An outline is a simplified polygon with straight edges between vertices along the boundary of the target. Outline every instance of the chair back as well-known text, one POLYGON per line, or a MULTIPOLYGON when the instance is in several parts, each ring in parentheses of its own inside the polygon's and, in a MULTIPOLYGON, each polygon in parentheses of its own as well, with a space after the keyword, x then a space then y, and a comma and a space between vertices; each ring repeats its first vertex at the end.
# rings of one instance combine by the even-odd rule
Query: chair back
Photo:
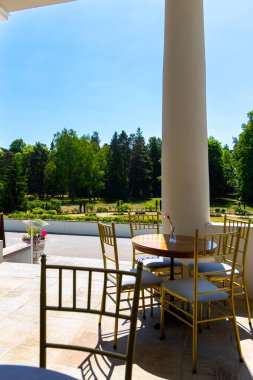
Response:
POLYGON ((115 225, 113 221, 111 224, 106 223, 98 222, 98 227, 101 246, 102 254, 103 258, 104 268, 108 268, 108 263, 112 263, 115 269, 118 270, 119 268, 119 262, 118 253, 117 242, 116 238, 115 225))
POLYGON ((4 221, 3 214, 0 214, 0 240, 4 241, 3 242, 3 248, 7 247, 6 246, 5 239, 4 224, 4 221))
MULTIPOLYGON (((137 320, 142 268, 141 264, 137 266, 137 271, 133 272, 111 269, 83 267, 66 265, 48 265, 46 262, 46 255, 42 255, 41 260, 41 281, 40 304, 40 367, 46 367, 46 356, 48 348, 61 349, 87 352, 105 357, 120 359, 126 362, 125 380, 131 379, 137 320), (114 351, 105 350, 101 349, 99 345, 95 348, 70 344, 52 343, 49 339, 47 332, 47 311, 60 312, 69 312, 86 313, 94 315, 103 315, 113 318, 120 318, 129 321, 129 333, 125 353, 118 353, 114 351), (126 275, 135 277, 135 283, 133 289, 133 297, 132 306, 128 314, 124 311, 120 309, 120 291, 116 295, 116 301, 114 310, 111 310, 112 306, 110 302, 110 311, 106 303, 106 288, 108 275, 117 275, 121 285, 122 277, 126 275), (93 285, 100 275, 103 279, 103 287, 102 291, 103 305, 102 309, 93 307, 93 302, 97 307, 98 301, 92 302, 93 297, 97 292, 98 287, 93 285), (47 297, 47 279, 50 279, 50 288, 52 285, 52 275, 59 279, 57 286, 58 290, 54 302, 51 297, 47 297), (70 289, 68 281, 72 281, 71 295, 66 291, 70 289), (83 285, 85 280, 87 286, 83 285), (51 298, 51 301, 47 300, 51 298)), ((89 323, 94 319, 89 318, 89 323)), ((61 335, 57 334, 58 338, 61 335)))
POLYGON ((241 231, 240 228, 231 232, 218 233, 214 234, 199 234, 198 230, 195 231, 194 258, 194 298, 196 302, 198 296, 203 296, 205 292, 198 292, 198 279, 210 276, 213 278, 216 277, 221 280, 224 279, 229 280, 218 288, 220 290, 215 290, 214 293, 225 292, 232 294, 233 290, 234 280, 238 253, 239 243, 241 231), (216 258, 224 263, 228 262, 231 268, 225 269, 227 268, 224 264, 224 270, 218 269, 217 272, 211 271, 199 272, 199 260, 208 257, 216 258))
POLYGON ((231 232, 239 229, 240 227, 240 239, 238 251, 238 259, 236 264, 236 268, 241 272, 244 270, 246 262, 246 257, 248 248, 248 244, 250 229, 250 225, 252 221, 250 218, 244 219, 236 218, 225 215, 224 218, 224 222, 223 231, 226 232, 231 232))
POLYGON ((159 234, 160 220, 159 216, 160 216, 159 212, 158 212, 154 214, 131 214, 130 212, 128 213, 130 229, 131 237, 132 237, 136 236, 136 232, 139 231, 143 230, 147 231, 148 230, 154 233, 155 233, 159 234))

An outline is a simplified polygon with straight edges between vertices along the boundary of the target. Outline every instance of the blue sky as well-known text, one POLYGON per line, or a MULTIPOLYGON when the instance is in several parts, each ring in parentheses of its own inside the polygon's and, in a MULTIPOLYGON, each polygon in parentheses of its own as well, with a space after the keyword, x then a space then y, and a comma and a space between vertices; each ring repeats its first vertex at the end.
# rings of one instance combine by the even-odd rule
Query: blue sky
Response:
MULTIPOLYGON (((124 130, 129 134, 134 132, 140 126, 146 139, 152 136, 161 136, 161 110, 164 0, 80 0, 76 2, 40 8, 13 13, 8 22, 0 22, 0 69, 1 75, 0 98, 0 146, 7 147, 15 138, 21 138, 30 145, 40 141, 49 145, 55 133, 65 128, 73 128, 80 136, 97 130, 103 143, 109 143, 114 132, 124 130)), ((247 122, 247 113, 253 109, 253 25, 252 21, 253 7, 253 0, 204 0, 207 74, 207 101, 208 135, 212 135, 223 143, 232 146, 232 136, 238 136, 241 131, 241 124, 247 122)))

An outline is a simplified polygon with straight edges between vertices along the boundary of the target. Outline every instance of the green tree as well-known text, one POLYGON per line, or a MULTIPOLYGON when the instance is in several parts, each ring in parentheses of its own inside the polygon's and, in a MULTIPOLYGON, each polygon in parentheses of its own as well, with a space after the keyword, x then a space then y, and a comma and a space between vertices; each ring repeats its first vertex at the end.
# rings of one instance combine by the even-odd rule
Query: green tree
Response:
POLYGON ((10 145, 9 149, 12 153, 16 153, 21 152, 26 145, 22 139, 17 139, 13 141, 10 145))
POLYGON ((151 161, 148 152, 148 150, 145 144, 145 140, 139 127, 135 136, 133 136, 133 140, 131 152, 131 157, 130 180, 130 184, 131 194, 132 198, 137 198, 139 199, 151 196, 152 183, 151 168, 151 161))
POLYGON ((55 133, 53 143, 50 145, 53 147, 55 164, 56 166, 56 179, 58 183, 61 190, 62 195, 67 194, 73 199, 78 191, 80 183, 80 157, 79 140, 76 134, 76 132, 71 129, 69 130, 65 129, 60 133, 55 133))
POLYGON ((238 191, 238 182, 237 171, 235 165, 233 154, 229 149, 229 148, 226 144, 223 149, 222 155, 223 167, 225 186, 225 192, 226 194, 233 193, 238 191))
POLYGON ((46 145, 39 142, 37 142, 34 147, 33 151, 31 152, 30 159, 30 168, 28 181, 29 189, 29 193, 38 195, 43 200, 45 193, 45 168, 47 164, 49 155, 48 149, 46 145))
POLYGON ((247 114, 249 119, 247 124, 242 126, 243 132, 239 136, 239 138, 234 148, 234 153, 238 175, 239 183, 239 192, 241 197, 244 202, 253 202, 253 148, 253 110, 247 114))
POLYGON ((148 142, 147 146, 149 154, 151 160, 152 176, 152 195, 155 197, 161 197, 161 150, 162 142, 160 138, 155 137, 151 137, 148 142))
POLYGON ((17 210, 22 208, 24 204, 26 189, 26 183, 25 179, 23 175, 21 153, 14 154, 9 151, 5 151, 3 155, 0 156, 0 206, 1 210, 7 213, 17 210))
POLYGON ((223 159, 222 161, 223 151, 222 146, 220 142, 212 137, 208 139, 208 149, 209 167, 209 171, 210 193, 210 199, 214 199, 223 195, 224 194, 225 184, 224 174, 223 167, 223 159))
POLYGON ((56 195, 57 194, 61 194, 61 191, 58 184, 56 174, 56 165, 54 161, 53 154, 54 153, 50 152, 48 161, 45 166, 44 171, 44 178, 45 192, 46 194, 51 196, 52 197, 56 195))
POLYGON ((107 160, 107 168, 105 184, 105 191, 107 199, 112 200, 116 200, 122 198, 121 173, 121 166, 122 168, 121 159, 121 149, 119 141, 119 137, 117 132, 115 132, 110 143, 107 160))
POLYGON ((99 149, 100 147, 100 141, 101 143, 98 132, 96 131, 94 131, 92 135, 90 140, 91 142, 96 144, 99 149))

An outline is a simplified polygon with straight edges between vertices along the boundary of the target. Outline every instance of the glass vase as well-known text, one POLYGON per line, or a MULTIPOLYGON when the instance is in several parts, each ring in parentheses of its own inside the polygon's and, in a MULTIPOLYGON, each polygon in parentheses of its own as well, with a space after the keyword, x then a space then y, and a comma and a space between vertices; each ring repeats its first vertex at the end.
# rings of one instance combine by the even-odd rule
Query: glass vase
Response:
POLYGON ((170 237, 169 242, 172 243, 176 243, 176 239, 175 228, 171 228, 170 237))

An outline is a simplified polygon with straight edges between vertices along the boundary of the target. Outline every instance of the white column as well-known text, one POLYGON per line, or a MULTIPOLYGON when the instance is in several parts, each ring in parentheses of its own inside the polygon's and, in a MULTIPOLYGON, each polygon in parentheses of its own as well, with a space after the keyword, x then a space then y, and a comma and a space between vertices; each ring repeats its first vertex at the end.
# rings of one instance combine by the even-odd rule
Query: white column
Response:
MULTIPOLYGON (((193 234, 194 229, 198 228, 203 231, 205 226, 209 221, 209 188, 208 165, 207 127, 206 118, 206 93, 204 33, 203 6, 203 0, 166 0, 165 11, 165 33, 163 79, 163 112, 162 151, 162 208, 164 213, 169 212, 176 227, 176 234, 193 234)), ((168 229, 168 223, 164 219, 164 232, 168 229)))

